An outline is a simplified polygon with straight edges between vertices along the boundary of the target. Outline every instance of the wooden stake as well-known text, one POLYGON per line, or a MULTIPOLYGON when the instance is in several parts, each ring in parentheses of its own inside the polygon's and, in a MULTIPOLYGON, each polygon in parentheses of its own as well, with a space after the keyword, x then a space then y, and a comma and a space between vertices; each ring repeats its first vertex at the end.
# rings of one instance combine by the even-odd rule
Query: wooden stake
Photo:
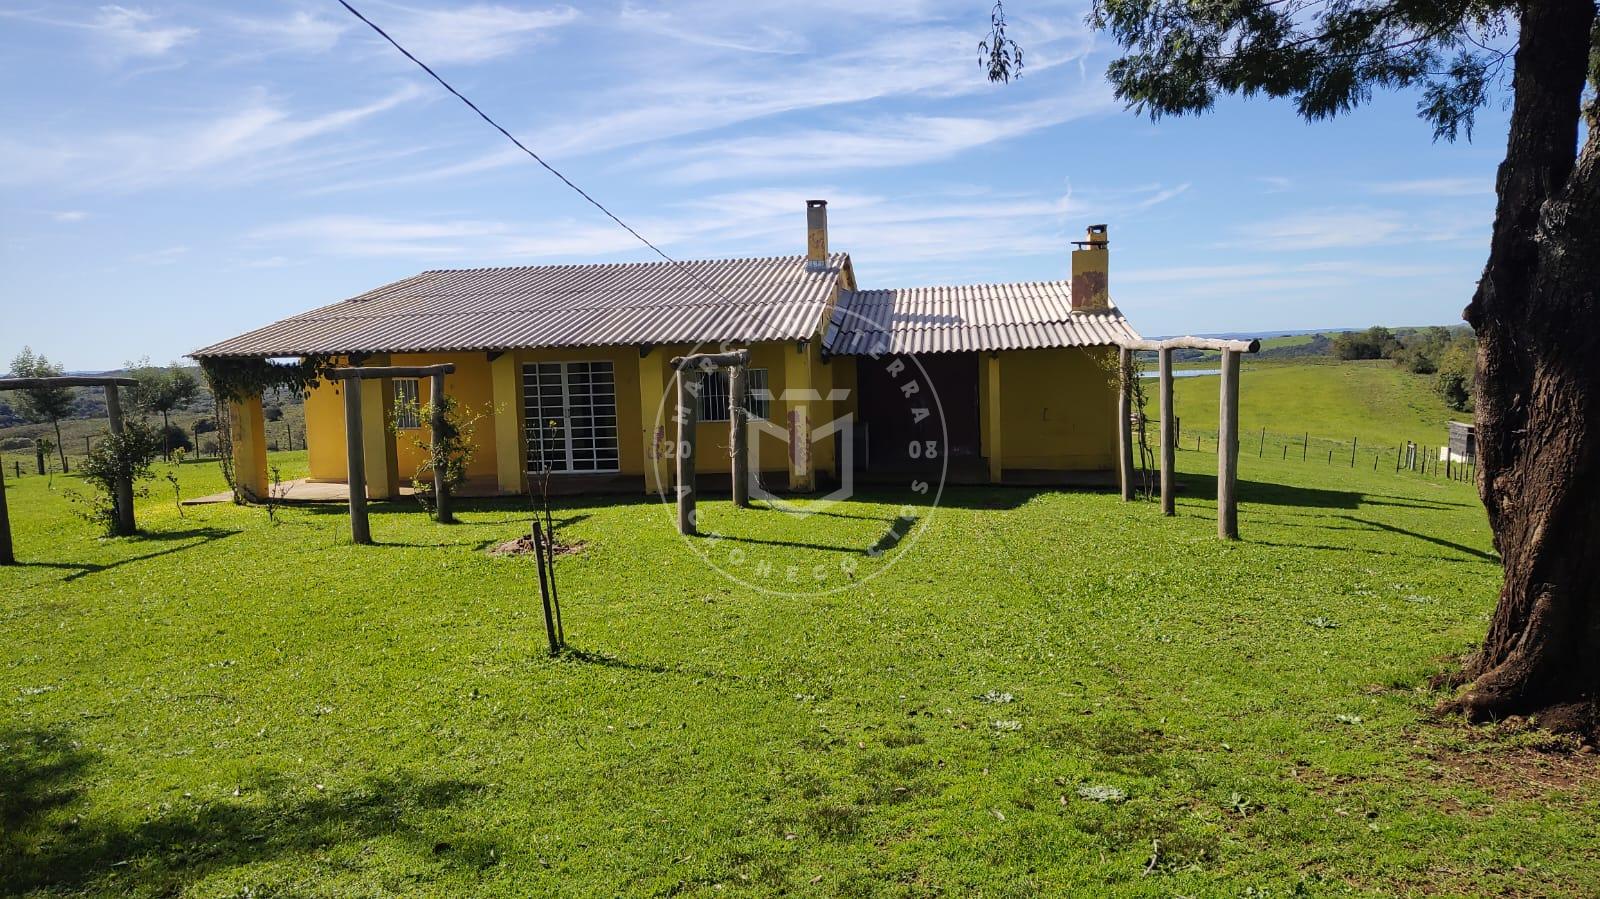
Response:
POLYGON ((1161 499, 1161 513, 1165 516, 1175 516, 1175 426, 1173 402, 1172 347, 1163 347, 1158 350, 1160 403, 1161 499))
POLYGON ((1264 448, 1266 432, 1266 427, 1264 426, 1261 431, 1259 447, 1258 448, 1258 458, 1264 456, 1264 448))
POLYGON ((680 535, 696 535, 695 458, 695 445, 698 403, 697 392, 691 389, 692 380, 701 377, 697 368, 680 369, 675 374, 677 385, 677 417, 678 429, 676 451, 677 522, 680 535))
POLYGON ((1353 468, 1356 460, 1357 451, 1358 437, 1353 436, 1352 441, 1351 467, 1353 468))
POLYGON ((443 435, 447 429, 444 400, 445 396, 445 374, 441 372, 431 376, 431 394, 430 398, 431 412, 431 449, 433 457, 433 465, 436 520, 441 523, 453 523, 451 488, 444 465, 440 464, 444 453, 443 435))
MULTIPOLYGON (((133 494, 131 477, 125 472, 118 476, 114 486, 115 494, 115 533, 125 536, 133 534, 136 529, 133 506, 133 494)), ((108 383, 104 388, 111 433, 118 438, 124 434, 124 427, 118 387, 108 383)))
POLYGON ((1118 423, 1117 427, 1120 489, 1123 501, 1132 501, 1135 495, 1134 480, 1133 447, 1131 428, 1132 411, 1131 406, 1132 401, 1133 351, 1122 347, 1119 351, 1119 379, 1120 385, 1117 408, 1118 423))
POLYGON ((368 519, 365 490, 364 452, 362 435, 363 429, 359 380, 344 380, 345 420, 347 439, 347 477, 352 540, 356 544, 370 545, 372 541, 368 519))
POLYGON ((1309 443, 1309 433, 1306 431, 1303 440, 1302 462, 1306 461, 1309 443))
POLYGON ((534 542, 541 597, 550 655, 559 655, 560 645, 557 633, 546 568, 546 555, 544 541, 539 522, 535 518, 530 532, 534 542))
POLYGON ((1218 474, 1217 484, 1218 506, 1218 536, 1226 540, 1238 540, 1236 487, 1237 482, 1238 438, 1238 403, 1239 353, 1234 350, 1223 350, 1219 407, 1218 474))
POLYGON ((741 364, 729 368, 730 416, 731 492, 734 507, 749 508, 749 464, 748 441, 748 385, 747 368, 741 364))

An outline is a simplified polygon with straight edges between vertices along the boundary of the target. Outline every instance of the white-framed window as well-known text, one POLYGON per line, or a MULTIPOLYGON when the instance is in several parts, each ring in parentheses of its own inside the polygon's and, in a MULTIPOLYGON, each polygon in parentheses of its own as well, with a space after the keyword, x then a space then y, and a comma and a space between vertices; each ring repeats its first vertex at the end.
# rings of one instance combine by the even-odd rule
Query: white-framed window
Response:
POLYGON ((526 467, 530 473, 542 472, 547 464, 552 472, 616 472, 620 463, 614 371, 611 361, 530 363, 523 366, 524 422, 527 452, 526 467))
MULTIPOLYGON (((731 395, 729 373, 725 368, 702 374, 699 416, 700 421, 717 422, 729 420, 731 395)), ((770 412, 771 393, 768 387, 767 368, 748 368, 746 372, 747 401, 746 407, 753 418, 767 419, 770 412)))
POLYGON ((421 427, 420 418, 420 401, 419 378, 395 378, 393 383, 395 402, 395 428, 400 429, 417 429, 421 427))

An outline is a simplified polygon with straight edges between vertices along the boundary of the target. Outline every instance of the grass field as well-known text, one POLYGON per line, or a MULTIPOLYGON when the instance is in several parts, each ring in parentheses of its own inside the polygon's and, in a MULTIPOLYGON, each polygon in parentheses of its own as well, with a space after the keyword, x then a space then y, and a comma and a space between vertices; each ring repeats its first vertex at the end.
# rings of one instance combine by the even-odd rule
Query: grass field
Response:
MULTIPOLYGON (((1351 438, 1358 440, 1359 461, 1371 469, 1374 452, 1382 452, 1392 471, 1396 448, 1408 440, 1435 448, 1447 439, 1447 423, 1452 420, 1471 421, 1471 414, 1450 410, 1433 390, 1431 376, 1411 374, 1387 360, 1340 362, 1316 360, 1243 362, 1240 380, 1240 416, 1241 444, 1246 455, 1256 452, 1261 428, 1268 429, 1267 453, 1279 452, 1285 443, 1291 444, 1290 457, 1296 453, 1304 434, 1309 433, 1314 454, 1341 446, 1347 463, 1351 438)), ((1215 435, 1220 380, 1216 375, 1174 379, 1174 404, 1185 433, 1215 435)), ((1151 414, 1155 415, 1156 389, 1153 381, 1146 384, 1151 414)))
MULTIPOLYGON (((514 503, 469 503, 460 526, 433 525, 411 504, 377 505, 373 548, 349 545, 342 509, 195 507, 182 516, 159 491, 140 507, 143 537, 97 540, 61 495, 67 479, 24 478, 9 491, 21 567, 0 571, 0 892, 28 895, 984 895, 988 896, 1593 895, 1600 890, 1600 795, 1589 757, 1548 752, 1553 739, 1511 724, 1482 731, 1432 717, 1427 678, 1481 637, 1499 574, 1472 488, 1444 480, 1243 458, 1239 544, 1214 539, 1212 453, 1180 452, 1185 487, 1176 520, 1104 493, 968 488, 914 512, 924 533, 878 559, 865 554, 903 510, 863 497, 814 517, 703 505, 707 552, 744 551, 782 589, 855 566, 857 588, 823 596, 768 596, 718 578, 676 534, 656 501, 606 501, 563 508, 563 538, 583 548, 559 561, 570 655, 547 659, 532 564, 483 550, 522 531, 528 515, 514 503)), ((213 466, 183 467, 189 496, 220 488, 213 466)), ((304 459, 279 456, 288 477, 304 459)))

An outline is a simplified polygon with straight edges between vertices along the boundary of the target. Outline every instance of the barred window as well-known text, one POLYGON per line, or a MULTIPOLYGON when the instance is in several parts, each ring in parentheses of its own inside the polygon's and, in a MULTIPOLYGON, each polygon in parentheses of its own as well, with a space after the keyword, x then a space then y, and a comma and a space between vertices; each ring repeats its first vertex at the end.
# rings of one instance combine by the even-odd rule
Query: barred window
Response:
MULTIPOLYGON (((730 400, 729 372, 725 369, 719 369, 702 375, 699 416, 701 421, 718 422, 729 420, 730 400)), ((750 368, 746 370, 747 398, 746 408, 753 418, 764 419, 769 418, 771 397, 768 387, 767 369, 750 368)))
POLYGON ((420 405, 419 380, 415 378, 397 378, 393 381, 395 402, 395 428, 400 429, 420 429, 420 405))

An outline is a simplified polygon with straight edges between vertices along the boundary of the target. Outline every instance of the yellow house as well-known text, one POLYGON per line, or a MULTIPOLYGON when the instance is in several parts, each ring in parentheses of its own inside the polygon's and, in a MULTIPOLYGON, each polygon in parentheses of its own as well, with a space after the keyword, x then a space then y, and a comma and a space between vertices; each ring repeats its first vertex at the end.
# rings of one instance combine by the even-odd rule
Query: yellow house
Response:
MULTIPOLYGON (((341 365, 455 365, 444 387, 476 421, 468 488, 480 493, 521 494, 533 473, 547 472, 560 491, 665 490, 671 483, 673 356, 748 347, 753 473, 763 489, 809 492, 845 481, 937 476, 952 482, 1084 482, 1115 469, 1115 346, 1138 337, 1108 297, 1106 227, 1095 225, 1072 256, 1072 281, 882 290, 859 290, 848 255, 829 253, 825 201, 808 201, 806 255, 705 261, 491 268, 426 272, 195 351, 197 360, 311 358, 341 365)), ((424 461, 428 422, 413 411, 431 400, 425 379, 316 383, 305 401, 310 481, 345 482, 344 388, 361 390, 368 495, 394 497, 424 461)), ((698 375, 697 471, 714 478, 730 472, 727 374, 698 375)), ((257 396, 232 403, 236 473, 244 491, 265 495, 266 468, 260 400, 257 396)))

